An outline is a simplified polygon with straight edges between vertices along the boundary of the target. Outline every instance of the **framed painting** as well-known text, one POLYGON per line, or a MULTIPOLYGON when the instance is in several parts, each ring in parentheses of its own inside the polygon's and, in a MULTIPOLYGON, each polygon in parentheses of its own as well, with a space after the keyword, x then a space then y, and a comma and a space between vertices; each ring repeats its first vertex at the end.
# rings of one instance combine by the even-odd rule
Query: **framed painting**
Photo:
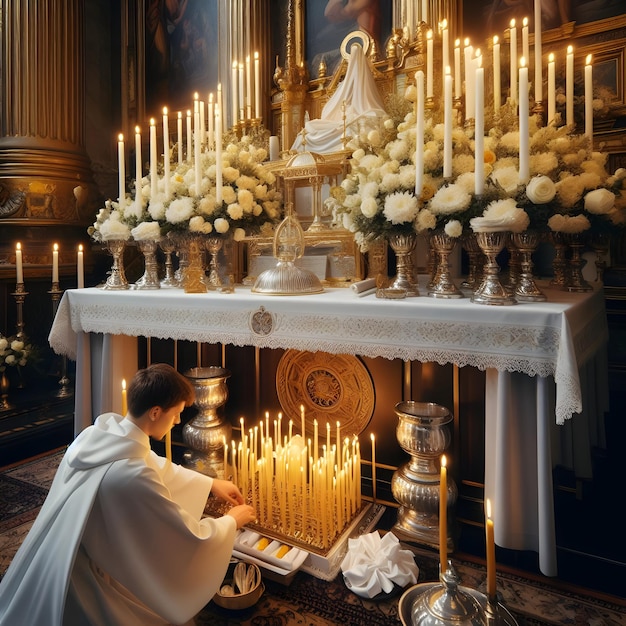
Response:
POLYGON ((392 30, 392 3, 387 0, 305 0, 304 10, 305 58, 308 65, 311 78, 317 78, 321 61, 326 64, 327 75, 332 75, 341 60, 340 46, 346 35, 356 30, 363 30, 369 33, 377 43, 379 52, 383 50, 384 44, 392 30))

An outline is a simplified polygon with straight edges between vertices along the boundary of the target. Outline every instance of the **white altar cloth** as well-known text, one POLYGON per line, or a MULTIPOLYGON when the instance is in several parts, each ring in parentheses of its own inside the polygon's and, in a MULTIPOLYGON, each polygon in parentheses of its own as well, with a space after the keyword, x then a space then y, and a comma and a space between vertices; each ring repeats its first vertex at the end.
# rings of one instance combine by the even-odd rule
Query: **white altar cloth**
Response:
MULTIPOLYGON (((234 293, 187 294, 179 290, 130 291, 104 291, 95 287, 64 292, 49 337, 51 348, 77 361, 75 431, 84 429, 99 412, 117 409, 121 377, 131 378, 137 366, 135 337, 142 336, 270 348, 282 348, 473 366, 487 371, 486 395, 485 496, 493 500, 497 544, 507 548, 538 550, 543 573, 556 576, 556 548, 552 494, 552 466, 563 461, 584 474, 590 471, 589 453, 576 456, 576 449, 588 449, 591 443, 603 443, 600 422, 608 403, 605 350, 608 334, 602 289, 584 294, 572 294, 543 286, 548 302, 500 306, 480 306, 467 299, 435 299, 423 296, 398 300, 377 299, 374 295, 358 298, 350 289, 328 289, 320 294, 301 296, 268 296, 251 293, 248 288, 237 286, 234 293), (576 413, 580 413, 573 422, 571 447, 566 448, 550 433, 576 413), (583 389, 588 390, 592 400, 583 397, 583 389)), ((422 280, 421 293, 427 293, 422 280)))

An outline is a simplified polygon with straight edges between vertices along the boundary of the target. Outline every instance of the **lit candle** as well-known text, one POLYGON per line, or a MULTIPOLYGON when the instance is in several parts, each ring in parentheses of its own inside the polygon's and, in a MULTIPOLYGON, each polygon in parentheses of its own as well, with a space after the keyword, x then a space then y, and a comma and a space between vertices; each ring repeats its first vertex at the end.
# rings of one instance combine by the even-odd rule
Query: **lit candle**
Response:
POLYGON ((498 115, 501 105, 501 78, 500 55, 500 45, 498 36, 497 35, 493 37, 493 84, 494 98, 493 102, 494 106, 494 113, 498 115))
POLYGON ((374 502, 376 502, 376 453, 375 440, 375 436, 373 433, 370 435, 371 441, 371 447, 372 469, 372 497, 374 502))
POLYGON ((141 135, 139 126, 135 126, 135 170, 136 168, 135 177, 135 200, 138 213, 141 209, 142 203, 141 193, 142 195, 142 158, 141 135))
POLYGON ((450 64, 449 55, 449 31, 448 26, 447 19, 444 19, 441 23, 442 49, 442 66, 444 74, 446 69, 450 64))
POLYGON ((206 138, 206 134, 205 111, 205 104, 203 99, 199 101, 200 108, 199 112, 200 126, 200 142, 201 146, 205 144, 206 138))
POLYGON ((486 523, 485 527, 486 531, 486 552, 487 574, 487 594, 489 599, 496 599, 496 564, 495 551, 494 528, 494 524, 491 515, 491 503, 488 498, 486 501, 486 523))
POLYGON ((454 75, 455 99, 460 99, 462 94, 461 67, 460 43, 460 39, 456 39, 454 49, 454 75))
POLYGON ((341 444, 340 425, 340 421, 336 421, 336 436, 337 458, 337 463, 340 464, 342 459, 342 455, 341 450, 342 449, 341 444))
POLYGON ((254 54, 254 84, 255 106, 255 118, 260 120, 261 116, 261 101, 260 78, 260 62, 259 53, 255 51, 254 54))
POLYGON ((469 44, 469 40, 467 37, 464 41, 464 66, 465 88, 465 119, 472 119, 474 115, 473 109, 475 105, 474 99, 472 69, 473 65, 473 47, 469 44))
POLYGON ((478 59, 479 66, 476 68, 475 77, 476 104, 475 119, 475 194, 479 196, 483 194, 485 177, 484 170, 484 69, 481 64, 480 59, 478 59))
POLYGON ((522 55, 528 62, 529 58, 529 35, 528 18, 524 16, 522 24, 522 55))
POLYGON ((442 574, 447 570, 447 479, 446 456, 442 455, 441 460, 439 506, 439 530, 440 564, 440 570, 442 574))
POLYGON ((510 96, 511 100, 514 104, 517 103, 517 80, 516 82, 518 61, 517 60, 517 30, 515 24, 515 19, 510 20, 510 31, 509 29, 510 37, 510 96))
POLYGON ((423 186, 424 160, 424 135, 425 131, 424 88, 424 74, 422 70, 418 70, 415 74, 417 90, 416 96, 417 100, 416 138, 415 164, 416 168, 416 173, 415 194, 417 198, 421 197, 423 186))
POLYGON ((209 94, 208 107, 208 147, 210 150, 214 148, 214 125, 215 121, 214 100, 214 95, 212 92, 209 94))
POLYGON ((251 98, 252 75, 251 68, 251 60, 248 54, 245 59, 245 67, 246 89, 245 99, 246 119, 250 119, 252 117, 251 98))
POLYGON ((215 107, 216 133, 216 195, 216 203, 218 207, 222 204, 223 192, 223 181, 222 158, 222 135, 221 108, 218 102, 215 107))
POLYGON ((163 134, 164 178, 164 191, 166 199, 169 199, 170 191, 169 189, 170 185, 170 158, 169 135, 169 124, 168 111, 167 107, 163 107, 163 134))
POLYGON ((543 99, 542 56, 542 17, 541 0, 534 0, 534 42, 535 64, 535 101, 540 103, 543 99))
POLYGON ((168 431, 165 436, 165 447, 166 459, 169 461, 173 460, 172 459, 172 450, 171 435, 171 431, 168 431))
POLYGON ((178 157, 178 164, 181 165, 183 160, 182 135, 182 112, 179 111, 177 114, 177 135, 178 157))
POLYGON ((330 451, 330 435, 331 429, 330 424, 331 423, 327 422, 326 427, 327 434, 326 441, 326 450, 325 454, 328 454, 330 451))
POLYGON ((319 442, 318 423, 316 419, 314 419, 314 434, 313 443, 314 449, 313 460, 315 464, 317 464, 319 453, 319 442))
POLYGON ((194 113, 194 163, 195 185, 195 195, 200 196, 201 170, 201 148, 200 141, 201 143, 200 128, 200 114, 199 111, 194 113))
POLYGON ((427 35, 427 55, 426 59, 427 63, 426 84, 426 92, 427 98, 433 98, 433 34, 432 30, 428 30, 427 35))
POLYGON ((590 53, 586 58, 584 73, 584 77, 585 129, 585 134, 589 140, 592 147, 593 144, 593 90, 592 67, 591 62, 592 56, 590 53))
POLYGON ((192 117, 191 110, 187 110, 186 123, 187 147, 187 152, 186 156, 188 161, 191 162, 192 156, 192 117))
POLYGON ((520 183, 526 183, 529 179, 529 109, 528 86, 528 69, 526 66, 526 61, 523 56, 520 61, 519 76, 519 134, 519 179, 520 183))
POLYGON ((566 124, 571 127, 574 123, 574 59, 573 48, 570 44, 567 48, 566 61, 566 124))
POLYGON ((231 68, 231 87, 230 91, 232 100, 232 125, 236 125, 238 120, 238 109, 237 86, 237 72, 238 64, 236 60, 233 60, 231 68))
POLYGON ((52 284, 58 284, 59 280, 59 247, 57 243, 53 243, 52 264, 52 284))
POLYGON ((196 92, 194 92, 193 97, 193 110, 194 114, 198 113, 199 114, 200 113, 199 104, 199 94, 196 92))
POLYGON ((242 121, 245 119, 245 103, 244 80, 244 63, 239 63, 238 67, 239 89, 238 100, 239 98, 239 109, 240 117, 242 121))
POLYGON ((555 92, 556 88, 555 79, 555 58, 553 53, 550 53, 548 59, 547 78, 548 76, 548 98, 547 121, 548 123, 552 123, 556 114, 556 105, 555 92))
POLYGON ((83 245, 79 244, 78 248, 77 257, 77 288, 84 288, 84 258, 83 245))
POLYGON ((300 407, 301 421, 301 434, 304 440, 305 436, 306 438, 305 419, 305 410, 303 405, 301 403, 300 407))
POLYGON ((121 395, 122 403, 122 415, 126 417, 127 411, 127 397, 126 380, 122 378, 122 391, 121 395))
POLYGON ((446 69, 444 80, 444 143, 443 166, 443 179, 452 177, 452 116, 453 112, 452 105, 452 78, 449 65, 446 69))
POLYGON ((150 161, 149 165, 150 177, 150 196, 151 200, 155 200, 157 195, 157 142, 156 127, 154 118, 150 118, 150 161))
POLYGON ((120 133, 118 136, 118 199, 121 205, 125 197, 125 159, 124 136, 120 133))
POLYGON ((16 281, 19 285, 24 282, 23 275, 22 254, 21 243, 18 242, 16 245, 16 249, 15 253, 16 257, 16 281))

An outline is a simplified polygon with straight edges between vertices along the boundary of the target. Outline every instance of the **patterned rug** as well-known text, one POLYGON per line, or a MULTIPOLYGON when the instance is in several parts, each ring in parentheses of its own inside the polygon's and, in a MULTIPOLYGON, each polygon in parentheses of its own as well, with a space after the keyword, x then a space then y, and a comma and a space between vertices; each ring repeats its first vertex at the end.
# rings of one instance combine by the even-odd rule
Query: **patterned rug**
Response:
MULTIPOLYGON (((344 626, 392 626, 401 624, 398 612, 399 594, 381 601, 366 601, 347 589, 340 575, 330 583, 301 572, 287 585, 265 578, 265 593, 254 607, 243 611, 227 611, 210 602, 196 618, 196 626, 326 626, 340 624, 344 626)), ((521 626, 626 626, 626 600, 578 589, 568 589, 550 578, 532 577, 504 568, 499 568, 497 578, 498 590, 502 601, 521 626)), ((0 471, 0 577, 4 573, 35 518, 50 485, 63 451, 58 451, 0 471)), ((464 586, 484 591, 485 571, 483 565, 464 555, 456 555, 453 564, 464 586)), ((437 579, 437 553, 424 549, 412 548, 420 571, 419 582, 431 582, 437 579)))

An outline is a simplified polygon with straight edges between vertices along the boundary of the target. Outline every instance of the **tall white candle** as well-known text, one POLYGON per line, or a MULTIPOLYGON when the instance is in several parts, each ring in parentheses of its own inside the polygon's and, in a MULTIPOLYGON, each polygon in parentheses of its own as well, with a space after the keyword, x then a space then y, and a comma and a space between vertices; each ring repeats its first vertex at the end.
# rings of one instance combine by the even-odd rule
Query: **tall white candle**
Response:
POLYGON ((511 19, 509 32, 510 34, 510 96, 511 100, 514 104, 517 103, 517 69, 518 65, 517 54, 517 30, 515 24, 515 19, 511 19))
POLYGON ((238 64, 236 60, 233 60, 231 68, 231 86, 230 91, 232 103, 232 125, 236 125, 238 121, 238 85, 237 76, 238 64))
POLYGON ((543 99, 542 48, 542 15, 541 0, 534 0, 534 42, 535 64, 535 101, 540 103, 543 99))
POLYGON ((522 24, 522 55, 526 60, 527 64, 529 64, 529 54, 530 50, 529 45, 529 35, 528 18, 524 16, 522 24))
POLYGON ((255 51, 254 54, 254 86, 255 108, 255 112, 254 117, 257 119, 261 119, 261 99, 260 76, 260 60, 259 53, 255 51))
POLYGON ((239 62, 238 68, 239 90, 238 98, 239 100, 239 114, 242 121, 245 119, 245 102, 244 79, 244 64, 239 62))
POLYGON ((245 76, 246 82, 245 105, 245 113, 246 119, 251 119, 252 115, 252 110, 251 99, 252 95, 251 90, 252 90, 251 65, 251 60, 249 55, 247 55, 245 61, 245 76))
POLYGON ((429 23, 429 19, 427 7, 427 0, 421 0, 421 21, 422 21, 428 24, 429 23))
POLYGON ((192 117, 191 110, 187 110, 186 122, 187 148, 187 154, 186 156, 188 161, 191 162, 192 158, 192 117))
POLYGON ((16 245, 16 249, 15 253, 16 259, 16 281, 19 285, 24 282, 23 275, 23 263, 21 243, 18 242, 16 245))
POLYGON ((472 91, 473 81, 471 76, 473 63, 473 47, 469 44, 469 40, 467 37, 464 41, 464 67, 465 89, 465 119, 469 119, 473 118, 474 96, 472 91))
POLYGON ((218 83, 217 87, 216 108, 218 105, 222 113, 222 133, 225 129, 225 122, 226 124, 224 112, 225 110, 223 98, 222 85, 221 83, 218 83))
POLYGON ((179 111, 177 114, 177 135, 178 157, 178 164, 181 165, 183 161, 183 149, 182 144, 183 146, 182 119, 182 112, 179 111))
POLYGON ((523 56, 520 61, 519 76, 519 92, 520 90, 519 105, 519 179, 520 183, 527 183, 530 177, 529 172, 529 109, 528 86, 528 69, 526 66, 526 61, 523 56))
POLYGON ((416 173, 415 194, 418 198, 422 195, 423 184, 424 162, 424 133, 425 121, 424 98, 424 71, 418 70, 415 74, 417 93, 416 92, 417 104, 416 133, 416 144, 415 159, 416 173))
POLYGON ((547 120, 548 124, 552 123, 555 117, 556 111, 556 103, 555 92, 556 88, 555 71, 555 58, 553 53, 550 53, 548 59, 547 77, 548 83, 548 97, 547 120))
POLYGON ((83 245, 79 243, 77 254, 77 288, 81 289, 84 288, 84 258, 83 245))
POLYGON ((455 99, 460 99, 462 94, 461 66, 460 39, 456 39, 454 49, 454 92, 455 99))
POLYGON ((135 128, 135 182, 135 199, 137 210, 138 212, 140 210, 142 203, 142 150, 140 129, 137 125, 135 128))
POLYGON ((125 157, 124 136, 120 133, 118 136, 118 199, 121 205, 125 198, 125 157))
POLYGON ((433 96, 433 34, 432 30, 428 30, 427 35, 427 55, 426 59, 427 63, 426 86, 426 94, 427 98, 432 98, 433 96))
POLYGON ((444 78, 444 145, 443 168, 443 174, 444 178, 450 178, 452 174, 452 77, 448 66, 444 78))
POLYGON ((167 107, 163 107, 163 147, 164 169, 164 191, 166 199, 169 199, 170 193, 170 153, 169 130, 169 120, 167 107))
POLYGON ((584 83, 585 127, 585 134, 591 143, 593 142, 593 88, 592 67, 591 63, 592 57, 590 53, 586 58, 584 73, 584 83))
POLYGON ((211 92, 208 99, 208 147, 211 151, 214 147, 214 124, 215 120, 214 99, 214 94, 211 92))
POLYGON ((206 118, 205 104, 204 100, 200 100, 199 104, 200 108, 200 117, 199 115, 200 123, 200 140, 201 146, 205 144, 206 140, 206 127, 205 116, 206 118))
POLYGON ((201 166, 201 156, 200 143, 201 139, 200 132, 200 114, 199 111, 194 113, 194 163, 195 185, 195 195, 200 196, 201 166))
POLYGON ((450 65, 449 52, 449 32, 447 20, 448 19, 444 19, 441 23, 442 50, 442 68, 445 75, 446 68, 450 65))
POLYGON ((498 36, 497 35, 493 37, 493 71, 494 113, 498 115, 501 105, 501 72, 500 45, 498 36))
POLYGON ((149 164, 150 178, 150 197, 152 200, 156 199, 157 193, 157 142, 156 127, 154 118, 150 118, 150 124, 149 135, 150 141, 149 150, 150 160, 149 164))
POLYGON ((566 61, 566 124, 571 127, 574 123, 574 59, 573 48, 570 44, 567 48, 566 61))
POLYGON ((270 161, 278 160, 279 156, 279 137, 274 135, 269 137, 269 155, 270 161))
POLYGON ((222 122, 221 120, 222 116, 220 104, 217 102, 215 109, 216 131, 216 149, 215 147, 216 155, 216 204, 219 206, 222 202, 223 192, 222 187, 223 183, 222 166, 222 122))
POLYGON ((54 284, 59 282, 59 247, 57 243, 53 243, 52 264, 52 283, 54 284))
POLYGON ((484 168, 484 70, 479 59, 479 64, 475 72, 475 91, 476 95, 475 118, 475 194, 479 196, 483 194, 485 177, 484 168))

